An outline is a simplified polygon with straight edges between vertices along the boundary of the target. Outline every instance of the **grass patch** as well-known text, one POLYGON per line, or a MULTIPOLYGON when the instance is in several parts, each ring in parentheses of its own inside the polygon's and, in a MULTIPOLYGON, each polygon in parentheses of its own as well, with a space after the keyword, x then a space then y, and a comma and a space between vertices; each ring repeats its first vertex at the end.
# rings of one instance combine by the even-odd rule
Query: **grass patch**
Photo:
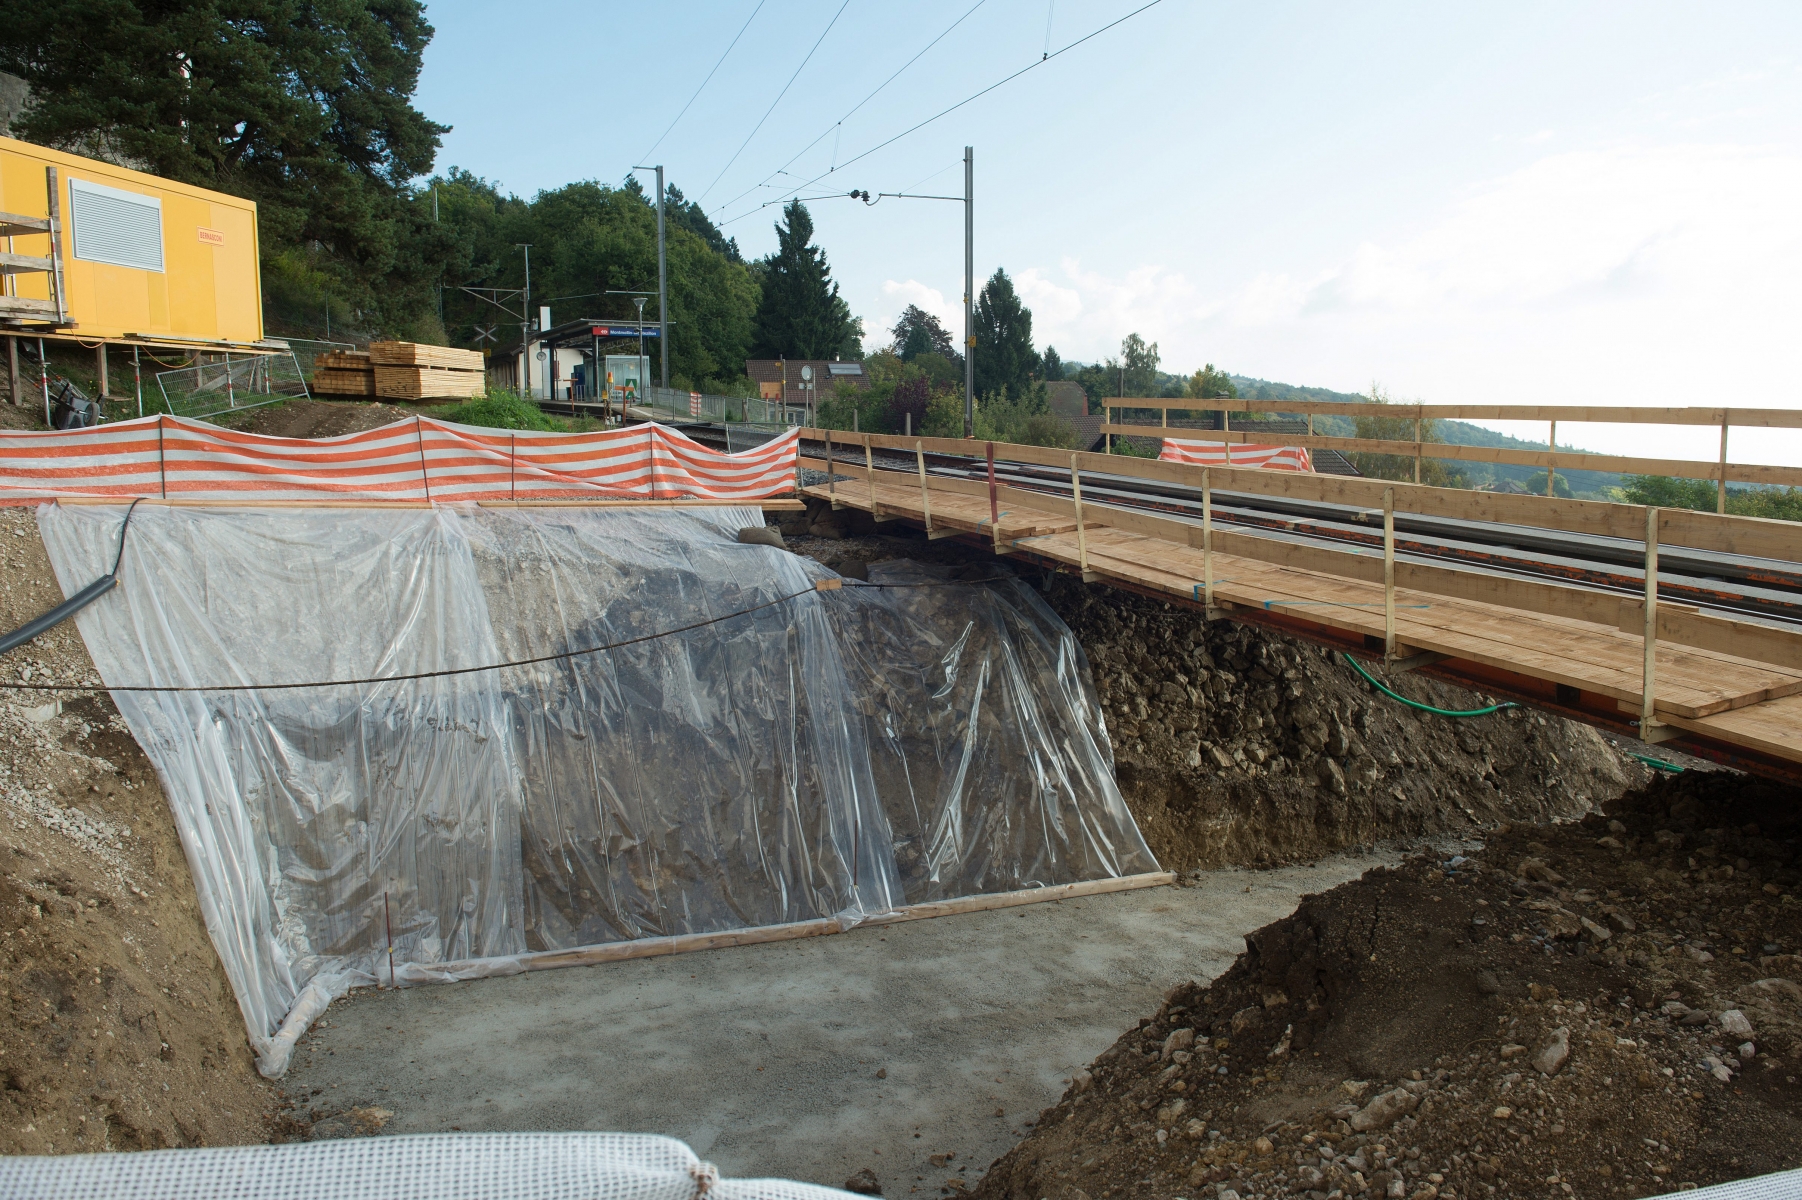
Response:
POLYGON ((436 409, 430 414, 436 419, 459 424, 498 429, 553 432, 569 431, 569 423, 553 419, 542 412, 536 404, 522 399, 515 392, 495 390, 481 398, 443 409, 436 409))

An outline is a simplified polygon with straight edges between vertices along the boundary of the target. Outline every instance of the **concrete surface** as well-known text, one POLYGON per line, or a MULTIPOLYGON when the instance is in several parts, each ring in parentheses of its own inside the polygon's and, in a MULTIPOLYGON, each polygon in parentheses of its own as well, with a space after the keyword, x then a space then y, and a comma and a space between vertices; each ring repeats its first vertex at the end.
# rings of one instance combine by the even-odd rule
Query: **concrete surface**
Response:
POLYGON ((1293 911, 1303 893, 1324 891, 1395 855, 1363 855, 1268 871, 1222 870, 1197 883, 926 920, 833 936, 398 991, 364 991, 333 1005, 283 1082, 289 1097, 327 1113, 367 1104, 394 1112, 383 1132, 606 1130, 659 1133, 682 1139, 729 1176, 780 1177, 838 1186, 863 1166, 874 1170, 889 1197, 934 1192, 951 1174, 976 1179, 1066 1087, 1068 1079, 1180 982, 1217 977, 1243 949, 1243 935, 1293 911), (933 1168, 928 1155, 953 1152, 949 1166, 933 1168))

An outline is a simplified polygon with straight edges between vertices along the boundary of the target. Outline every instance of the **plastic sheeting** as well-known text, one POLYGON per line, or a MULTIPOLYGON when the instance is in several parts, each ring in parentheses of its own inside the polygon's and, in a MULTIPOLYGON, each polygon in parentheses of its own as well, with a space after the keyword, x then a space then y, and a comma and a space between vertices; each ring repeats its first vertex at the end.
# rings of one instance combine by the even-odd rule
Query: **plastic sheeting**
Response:
MULTIPOLYGON (((849 925, 904 904, 1156 870, 1113 780, 1111 753, 1081 648, 1032 588, 995 563, 956 570, 896 562, 872 569, 870 585, 813 591, 827 569, 779 549, 737 543, 736 529, 764 521, 759 510, 492 509, 461 505, 381 510, 138 508, 117 589, 81 613, 78 626, 106 683, 211 690, 113 693, 119 709, 158 770, 193 871, 203 913, 267 1073, 280 1073, 299 1030, 335 995, 356 984, 458 979, 516 971, 530 954, 653 936, 716 932, 828 917, 849 925), (411 680, 392 677, 528 661, 532 663, 411 680), (299 684, 283 690, 222 691, 221 685, 299 684)), ((43 506, 39 526, 66 593, 110 568, 123 515, 117 508, 43 506)))

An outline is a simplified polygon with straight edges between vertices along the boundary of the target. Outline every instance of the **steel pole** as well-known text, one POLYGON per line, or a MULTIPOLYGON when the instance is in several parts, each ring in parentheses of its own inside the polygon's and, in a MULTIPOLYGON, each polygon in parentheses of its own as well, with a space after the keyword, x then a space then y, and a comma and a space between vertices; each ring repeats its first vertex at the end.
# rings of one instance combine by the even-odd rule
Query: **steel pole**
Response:
POLYGON ((966 145, 964 160, 965 172, 965 286, 964 303, 966 354, 964 419, 964 434, 966 438, 974 436, 974 385, 973 362, 976 342, 973 327, 973 148, 966 145))
POLYGON ((529 244, 520 244, 524 257, 524 286, 522 294, 522 339, 520 380, 522 384, 521 397, 528 402, 531 398, 530 367, 530 334, 531 330, 530 303, 529 244))
POLYGON ((664 168, 660 165, 655 168, 657 183, 657 226, 659 295, 660 385, 666 388, 670 387, 669 376, 669 358, 667 324, 667 273, 665 223, 665 195, 664 168))

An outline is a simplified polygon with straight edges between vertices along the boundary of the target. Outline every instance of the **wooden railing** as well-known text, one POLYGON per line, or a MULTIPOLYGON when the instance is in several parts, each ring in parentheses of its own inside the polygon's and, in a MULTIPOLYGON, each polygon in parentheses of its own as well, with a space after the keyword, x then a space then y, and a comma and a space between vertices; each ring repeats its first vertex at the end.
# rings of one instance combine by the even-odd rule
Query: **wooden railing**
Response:
MULTIPOLYGON (((1420 479, 1420 463, 1424 458, 1546 468, 1549 496, 1555 470, 1589 470, 1713 480, 1717 483, 1717 512, 1724 513, 1728 482, 1802 487, 1802 468, 1727 462, 1729 430, 1734 427, 1802 429, 1802 409, 1696 408, 1384 404, 1337 402, 1268 401, 1267 411, 1305 415, 1310 427, 1306 434, 1280 434, 1282 444, 1412 458, 1416 484, 1420 479), (1719 454, 1715 462, 1594 454, 1577 451, 1529 451, 1498 447, 1469 446, 1421 440, 1422 423, 1437 419, 1547 421, 1549 446, 1555 447, 1558 423, 1700 426, 1719 429, 1719 454), (1389 440, 1317 435, 1312 429, 1314 415, 1342 415, 1414 422, 1414 440, 1389 440)), ((1230 430, 1230 412, 1225 412, 1227 430, 1174 429, 1168 425, 1169 411, 1245 411, 1243 399, 1198 400, 1191 398, 1109 397, 1102 400, 1105 420, 1101 428, 1110 451, 1112 436, 1175 437, 1204 442, 1242 443, 1271 440, 1271 434, 1230 430), (1155 427, 1114 422, 1114 410, 1149 409, 1161 411, 1163 421, 1155 427)))
MULTIPOLYGON (((1646 647, 1639 709, 1640 735, 1650 742, 1669 736, 1654 716, 1656 647, 1661 640, 1794 671, 1802 670, 1802 632, 1659 601, 1656 588, 1660 547, 1675 546, 1802 563, 1802 523, 1625 504, 1470 491, 1382 480, 1191 464, 973 440, 901 437, 804 429, 801 436, 852 452, 854 462, 832 457, 829 472, 858 481, 841 487, 854 502, 868 489, 868 508, 876 514, 878 479, 917 490, 928 532, 934 531, 932 492, 986 496, 989 514, 1015 505, 1074 517, 1082 569, 1088 577, 1084 527, 1103 525, 1203 551, 1205 603, 1213 609, 1212 554, 1220 553, 1381 585, 1386 616, 1385 657, 1395 659, 1394 609, 1399 588, 1600 625, 1639 635, 1646 647), (1397 560, 1393 515, 1399 512, 1615 537, 1642 544, 1647 587, 1635 598, 1577 585, 1397 560), (1206 518, 1217 494, 1225 492, 1291 498, 1354 506, 1383 525, 1383 551, 1314 545, 1224 528, 1206 518), (1201 492, 1204 517, 1200 522, 1110 505, 1085 518, 1082 488, 1100 483, 1096 474, 1191 486, 1201 492), (927 475, 924 453, 984 457, 992 447, 995 460, 1046 466, 1068 473, 1074 495, 1066 497, 998 482, 927 475), (912 470, 875 469, 872 451, 903 451, 917 461, 912 470)), ((797 465, 824 471, 829 461, 803 452, 797 465)), ((1004 552, 1000 518, 987 523, 999 552, 1004 552)))

